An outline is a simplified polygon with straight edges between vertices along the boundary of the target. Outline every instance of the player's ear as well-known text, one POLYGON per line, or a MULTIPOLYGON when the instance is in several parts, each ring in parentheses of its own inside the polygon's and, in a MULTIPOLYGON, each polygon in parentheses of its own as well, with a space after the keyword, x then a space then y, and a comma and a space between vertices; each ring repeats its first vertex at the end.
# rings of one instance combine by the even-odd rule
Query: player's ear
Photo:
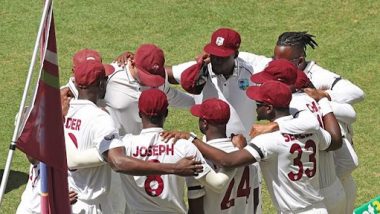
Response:
POLYGON ((297 61, 297 67, 300 68, 301 64, 302 66, 305 61, 305 57, 304 56, 300 56, 297 61))
POLYGON ((266 106, 267 108, 266 112, 268 115, 273 113, 274 109, 272 105, 268 105, 266 106))

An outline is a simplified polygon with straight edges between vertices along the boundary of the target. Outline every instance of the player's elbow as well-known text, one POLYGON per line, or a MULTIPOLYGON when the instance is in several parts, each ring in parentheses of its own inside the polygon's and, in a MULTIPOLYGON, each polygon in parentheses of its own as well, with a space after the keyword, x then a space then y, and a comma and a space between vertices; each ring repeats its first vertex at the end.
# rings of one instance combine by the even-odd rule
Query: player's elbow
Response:
POLYGON ((356 87, 356 89, 351 93, 353 97, 352 101, 351 102, 351 103, 355 103, 363 101, 365 97, 365 94, 363 90, 358 87, 356 87))
POLYGON ((344 97, 346 97, 346 99, 341 100, 345 103, 354 104, 363 101, 365 97, 365 94, 363 90, 356 86, 348 89, 347 88, 345 94, 349 95, 344 97))
POLYGON ((333 151, 338 149, 342 147, 343 142, 342 140, 342 136, 334 135, 336 136, 332 135, 331 138, 331 143, 327 150, 325 151, 333 151))
POLYGON ((109 157, 108 160, 108 162, 113 171, 120 173, 126 171, 124 170, 123 169, 123 162, 121 157, 109 157))

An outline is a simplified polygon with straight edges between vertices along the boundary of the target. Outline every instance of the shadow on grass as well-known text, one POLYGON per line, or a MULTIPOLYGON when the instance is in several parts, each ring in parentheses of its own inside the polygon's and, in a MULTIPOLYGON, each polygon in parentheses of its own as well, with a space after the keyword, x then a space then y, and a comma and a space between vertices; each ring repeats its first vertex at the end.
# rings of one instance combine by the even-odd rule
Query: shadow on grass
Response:
MULTIPOLYGON (((5 190, 5 194, 15 189, 16 189, 22 185, 27 183, 28 178, 28 174, 23 172, 11 170, 9 175, 7 185, 5 190)), ((0 178, 1 179, 4 171, 2 168, 0 171, 0 178)), ((2 181, 0 180, 0 182, 2 181)))

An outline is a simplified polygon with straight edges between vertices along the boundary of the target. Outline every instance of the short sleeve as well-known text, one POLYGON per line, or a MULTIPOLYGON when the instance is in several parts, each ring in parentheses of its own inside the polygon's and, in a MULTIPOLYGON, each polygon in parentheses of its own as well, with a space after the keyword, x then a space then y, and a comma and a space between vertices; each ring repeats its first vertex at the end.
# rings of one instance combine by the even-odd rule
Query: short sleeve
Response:
POLYGON ((103 140, 101 142, 97 148, 98 148, 99 154, 102 154, 107 151, 111 149, 119 147, 123 147, 124 145, 117 134, 112 134, 105 136, 103 140))
POLYGON ((110 149, 122 146, 121 141, 120 142, 118 131, 117 131, 111 118, 108 114, 104 112, 105 113, 101 115, 96 118, 92 124, 94 126, 92 130, 93 140, 93 142, 94 146, 98 148, 100 154, 101 154, 110 149))
POLYGON ((259 161, 267 159, 271 157, 273 153, 272 145, 273 145, 275 139, 270 139, 271 134, 265 134, 256 137, 251 140, 244 149, 248 151, 256 160, 258 163, 259 161))
POLYGON ((196 63, 195 61, 191 61, 189 62, 188 62, 172 66, 172 70, 173 76, 176 80, 178 82, 180 82, 180 79, 182 72, 188 68, 196 63))
POLYGON ((203 186, 193 177, 186 177, 186 182, 188 190, 188 198, 191 199, 196 199, 204 196, 205 195, 205 191, 203 186))
POLYGON ((206 175, 212 170, 210 166, 207 163, 200 151, 198 150, 196 146, 191 143, 190 141, 184 140, 180 140, 176 142, 175 147, 178 150, 179 154, 182 154, 181 158, 187 157, 190 156, 194 156, 194 159, 201 162, 203 167, 203 172, 199 173, 198 175, 193 178, 198 179, 199 179, 206 175))

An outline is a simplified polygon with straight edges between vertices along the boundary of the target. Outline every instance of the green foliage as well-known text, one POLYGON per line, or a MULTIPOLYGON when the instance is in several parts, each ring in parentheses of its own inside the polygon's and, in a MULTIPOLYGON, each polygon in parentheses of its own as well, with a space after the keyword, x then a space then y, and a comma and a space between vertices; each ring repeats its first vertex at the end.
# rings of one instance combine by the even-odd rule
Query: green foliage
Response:
MULTIPOLYGON (((157 43, 165 52, 167 65, 184 62, 192 59, 202 51, 203 45, 207 43, 211 34, 216 28, 224 26, 234 28, 240 32, 242 37, 241 50, 271 56, 277 37, 284 31, 308 31, 316 36, 319 47, 315 50, 308 50, 308 58, 354 82, 366 92, 366 101, 354 105, 359 117, 354 125, 355 133, 354 141, 360 160, 360 167, 353 172, 358 188, 357 206, 368 201, 380 193, 379 181, 380 177, 379 152, 379 104, 380 96, 378 92, 379 84, 380 51, 379 38, 380 2, 375 0, 321 1, 304 1, 288 0, 284 1, 222 0, 202 1, 198 0, 190 1, 157 0, 135 1, 100 1, 90 0, 82 1, 67 0, 54 2, 59 63, 61 74, 61 83, 65 83, 71 72, 71 57, 78 50, 84 48, 92 48, 100 51, 107 63, 124 51, 129 50, 133 51, 140 43, 157 43)), ((0 8, 0 63, 1 67, 0 92, 1 123, 0 136, 0 163, 4 165, 13 131, 14 116, 18 110, 42 10, 42 1, 5 0, 0 8)), ((197 128, 197 119, 192 117, 185 111, 172 110, 165 127, 171 129, 193 130, 197 128)), ((15 185, 22 183, 13 176, 9 183, 13 188, 7 192, 0 208, 0 213, 14 213, 25 185, 15 185)), ((28 162, 22 153, 16 152, 11 170, 27 173, 28 162)), ((264 187, 264 213, 274 213, 274 208, 264 187)))

